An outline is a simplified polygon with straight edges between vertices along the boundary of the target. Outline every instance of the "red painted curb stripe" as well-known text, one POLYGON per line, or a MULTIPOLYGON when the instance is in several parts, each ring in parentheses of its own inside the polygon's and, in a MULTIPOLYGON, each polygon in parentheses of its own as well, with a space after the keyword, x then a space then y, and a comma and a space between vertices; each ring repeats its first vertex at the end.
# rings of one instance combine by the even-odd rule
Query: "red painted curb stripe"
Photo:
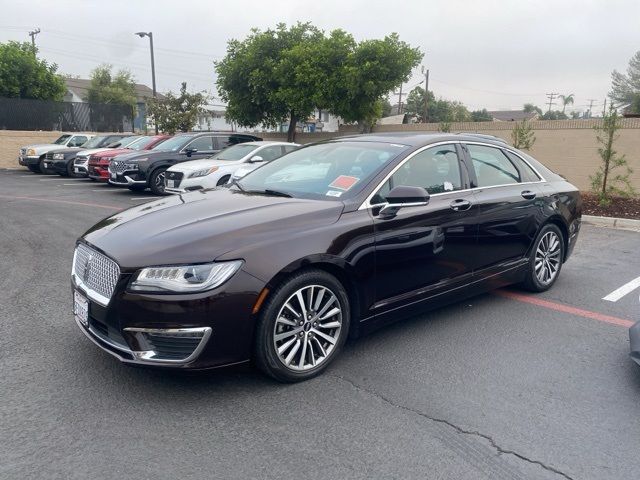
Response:
POLYGON ((549 309, 566 313, 591 319, 610 324, 628 328, 632 326, 634 322, 628 320, 574 307, 567 305, 554 302, 531 296, 504 290, 497 290, 494 293, 500 296, 514 300, 542 307, 549 309))
POLYGON ((72 201, 60 200, 45 198, 34 197, 16 196, 0 195, 0 198, 4 198, 14 200, 24 200, 37 201, 49 203, 60 203, 65 204, 86 206, 98 208, 121 210, 124 208, 120 206, 116 206, 101 204, 97 204, 82 202, 72 201))

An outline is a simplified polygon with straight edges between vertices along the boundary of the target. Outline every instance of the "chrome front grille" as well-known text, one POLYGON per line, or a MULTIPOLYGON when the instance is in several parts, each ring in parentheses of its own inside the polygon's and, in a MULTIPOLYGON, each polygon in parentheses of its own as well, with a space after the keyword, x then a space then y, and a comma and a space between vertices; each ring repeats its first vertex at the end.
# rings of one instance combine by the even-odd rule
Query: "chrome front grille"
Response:
POLYGON ((87 291, 87 295, 92 299, 106 306, 114 292, 116 284, 120 275, 120 269, 116 262, 101 253, 80 243, 75 250, 73 265, 73 273, 76 278, 76 282, 81 284, 87 291))
POLYGON ((126 163, 122 161, 111 161, 109 166, 109 170, 110 172, 114 172, 119 174, 125 172, 128 168, 126 163))
POLYGON ((45 158, 48 160, 53 160, 53 157, 54 153, 52 152, 48 152, 47 154, 46 152, 45 158))
POLYGON ((27 149, 25 148, 20 148, 20 154, 22 155, 26 155, 27 149))

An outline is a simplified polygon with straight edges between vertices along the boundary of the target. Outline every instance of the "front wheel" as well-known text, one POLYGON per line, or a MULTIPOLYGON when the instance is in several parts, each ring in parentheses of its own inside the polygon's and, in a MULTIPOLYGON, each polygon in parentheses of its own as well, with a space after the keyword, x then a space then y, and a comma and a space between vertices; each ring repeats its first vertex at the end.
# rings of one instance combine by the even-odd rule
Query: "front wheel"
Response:
POLYGON ((321 270, 308 270, 292 276, 277 288, 264 306, 259 319, 256 337, 255 358, 258 368, 275 379, 284 382, 296 382, 309 379, 321 373, 339 353, 347 337, 350 319, 350 309, 348 297, 342 285, 335 277, 321 270))
POLYGON ((217 183, 216 182, 216 186, 222 186, 226 185, 229 181, 230 179, 230 175, 226 175, 219 179, 217 183))
POLYGON ((556 281, 560 273, 564 256, 564 243, 563 234, 557 226, 552 224, 547 224, 540 231, 537 236, 530 256, 528 268, 525 279, 522 285, 528 290, 535 292, 540 292, 548 290, 556 281))
POLYGON ((166 169, 158 169, 153 172, 150 178, 150 188, 153 193, 157 195, 165 195, 165 175, 166 169))

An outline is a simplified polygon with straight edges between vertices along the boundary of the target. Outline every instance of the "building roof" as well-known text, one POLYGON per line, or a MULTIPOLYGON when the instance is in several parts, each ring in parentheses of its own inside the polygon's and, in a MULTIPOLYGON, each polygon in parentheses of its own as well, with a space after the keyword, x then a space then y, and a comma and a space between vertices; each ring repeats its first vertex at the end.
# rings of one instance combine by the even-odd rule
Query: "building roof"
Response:
POLYGON ((537 112, 525 112, 521 110, 507 110, 505 111, 489 111, 488 114, 491 115, 494 121, 515 121, 532 120, 538 117, 537 112))
MULTIPOLYGON (((82 79, 67 77, 64 79, 68 91, 69 91, 83 99, 87 97, 88 90, 91 83, 91 79, 82 79)), ((141 103, 145 102, 147 98, 153 98, 153 92, 151 88, 143 84, 135 84, 135 90, 137 101, 141 103)), ((161 94, 158 94, 159 99, 163 97, 161 94)))

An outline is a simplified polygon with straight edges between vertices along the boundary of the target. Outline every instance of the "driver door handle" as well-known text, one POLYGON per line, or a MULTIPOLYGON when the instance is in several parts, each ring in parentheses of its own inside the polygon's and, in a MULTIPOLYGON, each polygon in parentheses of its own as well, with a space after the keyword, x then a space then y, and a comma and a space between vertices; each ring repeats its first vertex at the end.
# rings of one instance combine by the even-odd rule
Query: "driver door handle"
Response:
POLYGON ((526 199, 533 199, 536 197, 536 193, 532 191, 528 190, 526 190, 521 192, 521 196, 526 199))
POLYGON ((471 202, 467 200, 463 199, 456 199, 450 203, 450 208, 454 211, 465 211, 471 208, 471 202))

